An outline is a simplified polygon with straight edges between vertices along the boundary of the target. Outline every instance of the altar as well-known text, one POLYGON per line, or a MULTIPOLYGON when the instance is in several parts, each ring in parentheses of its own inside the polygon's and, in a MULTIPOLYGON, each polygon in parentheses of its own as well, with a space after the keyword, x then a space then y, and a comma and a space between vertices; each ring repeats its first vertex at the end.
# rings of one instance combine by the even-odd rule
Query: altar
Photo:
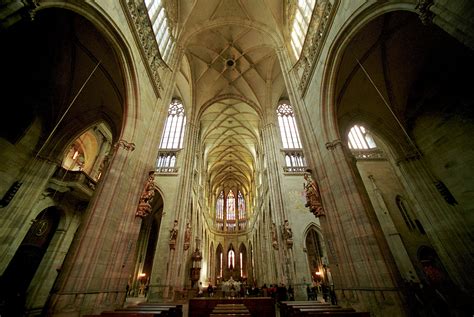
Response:
POLYGON ((242 283, 238 281, 233 280, 232 276, 231 278, 227 281, 222 282, 220 285, 223 293, 223 297, 229 297, 233 298, 238 297, 241 291, 242 283))

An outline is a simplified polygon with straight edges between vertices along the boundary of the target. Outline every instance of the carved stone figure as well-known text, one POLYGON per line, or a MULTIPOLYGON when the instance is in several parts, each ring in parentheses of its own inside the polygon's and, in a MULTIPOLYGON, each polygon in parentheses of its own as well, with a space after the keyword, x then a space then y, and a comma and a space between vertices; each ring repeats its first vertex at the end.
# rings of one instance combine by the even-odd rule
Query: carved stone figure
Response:
POLYGON ((175 219, 173 227, 170 231, 170 236, 169 243, 170 249, 174 250, 175 248, 177 238, 178 234, 178 221, 176 220, 175 219))
POLYGON ((306 181, 304 187, 306 194, 306 202, 305 206, 309 208, 312 213, 317 217, 325 215, 321 200, 319 188, 317 184, 313 179, 311 175, 311 171, 309 168, 304 174, 304 178, 306 181))
POLYGON ((275 250, 277 250, 279 249, 278 244, 277 235, 277 231, 275 223, 272 223, 272 227, 271 231, 272 237, 272 245, 275 250))
POLYGON ((145 184, 145 186, 142 194, 140 198, 139 204, 136 212, 136 216, 143 218, 150 214, 152 210, 152 208, 151 203, 155 194, 154 179, 154 171, 150 171, 149 176, 145 184))
POLYGON ((291 248, 293 245, 292 233, 292 229, 290 228, 288 220, 285 220, 284 225, 283 236, 285 241, 288 248, 291 248))
POLYGON ((184 238, 184 249, 185 251, 189 249, 191 237, 191 227, 189 221, 186 226, 184 238))

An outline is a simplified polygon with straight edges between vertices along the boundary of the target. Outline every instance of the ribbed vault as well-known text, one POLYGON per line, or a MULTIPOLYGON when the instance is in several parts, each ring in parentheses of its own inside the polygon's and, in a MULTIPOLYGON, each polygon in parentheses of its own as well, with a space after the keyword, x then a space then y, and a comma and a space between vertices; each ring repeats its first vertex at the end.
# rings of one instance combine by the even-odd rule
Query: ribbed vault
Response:
POLYGON ((205 151, 205 158, 212 192, 216 193, 223 189, 227 190, 231 189, 235 190, 240 189, 246 193, 250 193, 254 180, 254 176, 256 156, 258 145, 258 135, 259 117, 256 111, 249 105, 239 100, 231 99, 224 99, 213 104, 205 110, 201 117, 201 139, 203 143, 205 151))
POLYGON ((269 1, 210 0, 208 1, 181 2, 180 11, 180 21, 185 27, 179 38, 184 48, 185 59, 189 64, 189 69, 192 86, 193 112, 200 125, 200 139, 204 153, 204 161, 211 192, 205 194, 216 197, 220 191, 241 190, 248 199, 255 188, 255 171, 260 137, 259 132, 260 122, 264 113, 277 102, 285 88, 276 48, 281 46, 281 29, 284 25, 285 3, 269 1))

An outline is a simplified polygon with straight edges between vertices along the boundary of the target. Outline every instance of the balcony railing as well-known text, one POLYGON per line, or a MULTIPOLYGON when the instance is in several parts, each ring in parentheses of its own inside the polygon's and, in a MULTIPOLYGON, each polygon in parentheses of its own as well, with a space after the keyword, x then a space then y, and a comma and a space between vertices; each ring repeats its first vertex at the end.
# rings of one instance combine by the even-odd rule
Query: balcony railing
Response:
POLYGON ((68 170, 62 167, 58 167, 50 180, 50 186, 61 192, 66 192, 70 191, 79 198, 85 199, 89 199, 92 195, 96 188, 97 182, 89 176, 83 171, 74 171, 68 170))
POLYGON ((386 158, 383 152, 379 149, 363 149, 365 150, 359 149, 352 149, 351 152, 354 157, 358 160, 382 160, 386 159, 386 158))
POLYGON ((176 167, 157 167, 156 169, 156 173, 169 174, 174 174, 178 173, 178 168, 176 167))
POLYGON ((287 173, 293 173, 297 174, 304 173, 308 167, 304 166, 284 166, 283 169, 284 172, 287 173))

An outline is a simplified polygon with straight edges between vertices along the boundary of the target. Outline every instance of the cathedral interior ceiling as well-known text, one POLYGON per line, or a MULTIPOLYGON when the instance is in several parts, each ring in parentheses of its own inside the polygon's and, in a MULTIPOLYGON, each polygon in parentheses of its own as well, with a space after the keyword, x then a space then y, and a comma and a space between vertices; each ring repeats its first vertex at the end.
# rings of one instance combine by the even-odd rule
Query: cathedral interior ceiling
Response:
POLYGON ((179 19, 183 26, 182 38, 186 57, 181 66, 180 81, 192 86, 193 106, 193 113, 199 113, 200 132, 212 191, 216 193, 221 190, 238 189, 248 193, 254 186, 254 178, 259 144, 262 115, 272 109, 285 90, 280 65, 275 48, 275 37, 282 26, 284 5, 279 1, 210 0, 189 2, 183 1, 179 3, 179 19))

